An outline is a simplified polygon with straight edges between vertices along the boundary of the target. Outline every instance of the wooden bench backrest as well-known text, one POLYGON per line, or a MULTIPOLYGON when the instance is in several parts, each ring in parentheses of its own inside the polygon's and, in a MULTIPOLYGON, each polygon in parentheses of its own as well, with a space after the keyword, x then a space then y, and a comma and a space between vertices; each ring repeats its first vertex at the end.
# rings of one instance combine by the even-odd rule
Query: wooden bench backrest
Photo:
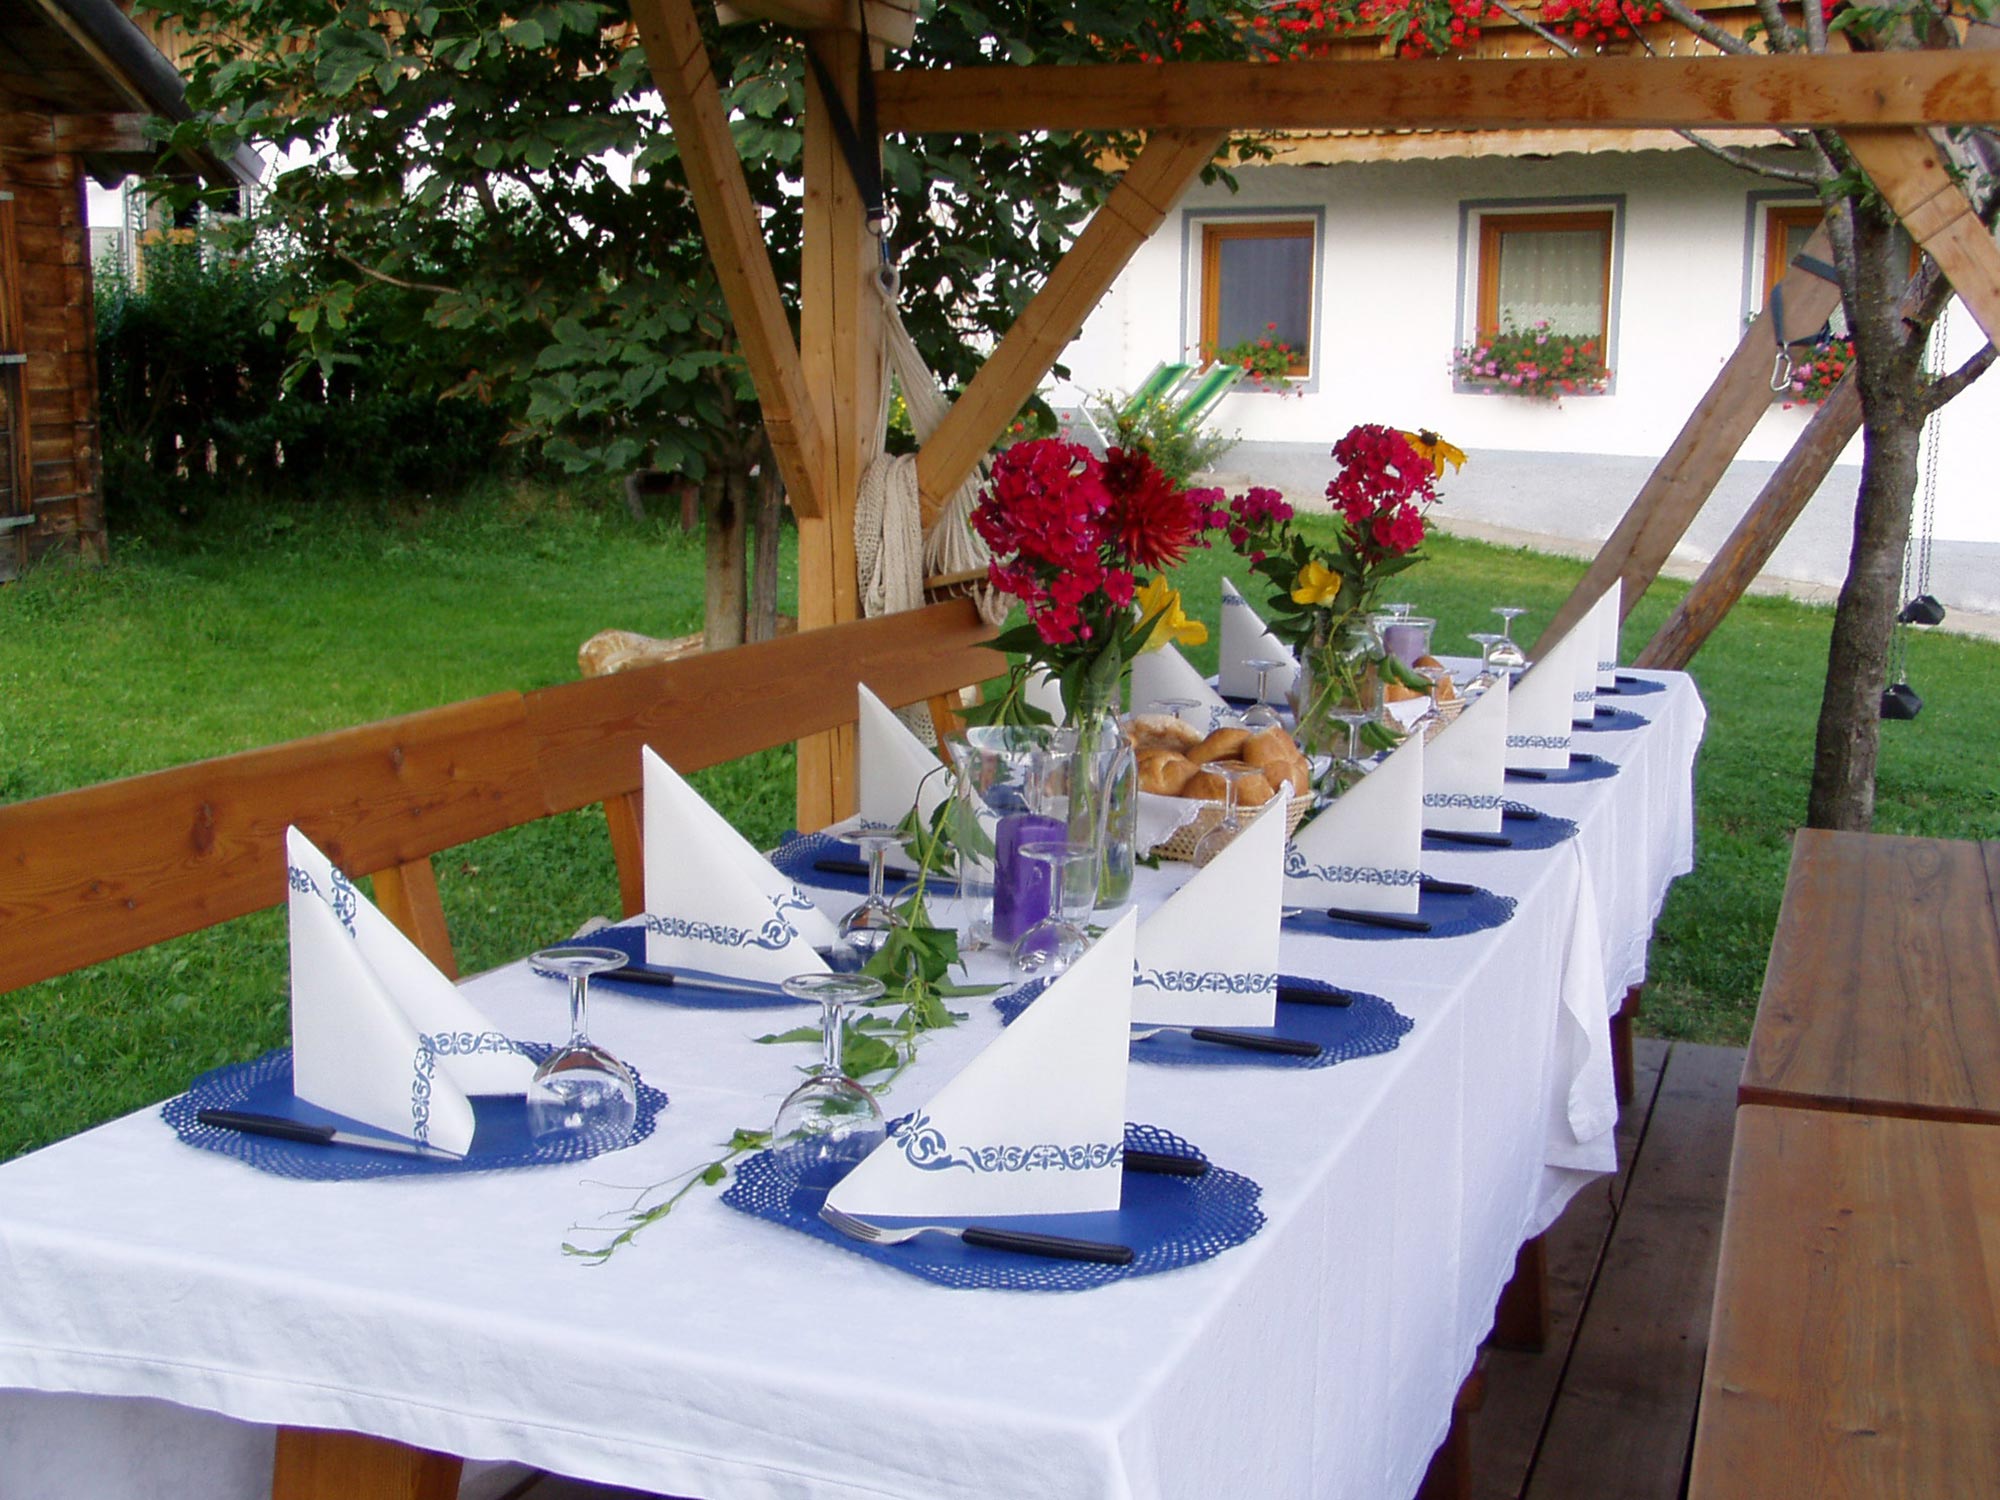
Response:
POLYGON ((429 857, 440 851, 556 813, 606 803, 627 910, 637 910, 640 874, 635 805, 643 744, 686 773, 855 720, 857 682, 897 707, 991 677, 1005 668, 970 604, 956 601, 909 613, 814 631, 608 677, 490 696, 354 728, 0 807, 0 993, 280 903, 285 897, 284 828, 295 823, 352 876, 375 875, 377 903, 450 973, 452 959, 429 857))

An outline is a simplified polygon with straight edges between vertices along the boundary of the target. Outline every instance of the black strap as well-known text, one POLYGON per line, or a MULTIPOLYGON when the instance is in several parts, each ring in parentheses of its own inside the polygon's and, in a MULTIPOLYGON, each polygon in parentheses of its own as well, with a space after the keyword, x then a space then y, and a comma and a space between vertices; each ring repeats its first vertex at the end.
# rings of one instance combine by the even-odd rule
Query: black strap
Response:
POLYGON ((1835 266, 1823 260, 1802 253, 1794 256, 1790 264, 1796 268, 1801 269, 1818 278, 1838 285, 1839 274, 1835 266))
POLYGON ((1814 345, 1826 338, 1830 330, 1830 319, 1822 323, 1819 328, 1805 336, 1787 339, 1784 332, 1783 285, 1781 281, 1772 287, 1770 298, 1770 306, 1774 338, 1781 351, 1794 346, 1814 345))
POLYGON ((859 125, 849 115, 831 73, 809 39, 805 49, 837 140, 863 202, 866 220, 872 228, 887 221, 884 179, 881 162, 877 106, 865 3, 860 5, 861 39, 857 85, 859 125))

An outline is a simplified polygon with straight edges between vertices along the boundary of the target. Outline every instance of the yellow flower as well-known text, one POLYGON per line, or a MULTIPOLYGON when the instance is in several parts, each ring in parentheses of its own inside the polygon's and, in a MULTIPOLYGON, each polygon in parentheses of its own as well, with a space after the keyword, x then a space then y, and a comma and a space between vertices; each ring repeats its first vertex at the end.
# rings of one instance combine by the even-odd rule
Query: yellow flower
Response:
POLYGON ((1163 575, 1150 580, 1137 593, 1135 602, 1141 621, 1158 617, 1154 628, 1140 650, 1144 652, 1161 648, 1171 641, 1179 645, 1196 646, 1204 644, 1209 636, 1204 622, 1189 619, 1184 611, 1180 594, 1169 586, 1163 575))
POLYGON ((1316 560, 1310 560, 1299 570, 1291 596, 1294 602, 1303 605, 1329 605, 1335 601, 1341 586, 1341 577, 1316 560))
POLYGON ((1434 477, 1442 477, 1447 462, 1455 469, 1462 467, 1466 459, 1464 452, 1444 440, 1440 435, 1428 429, 1402 433, 1418 454, 1432 465, 1434 477))

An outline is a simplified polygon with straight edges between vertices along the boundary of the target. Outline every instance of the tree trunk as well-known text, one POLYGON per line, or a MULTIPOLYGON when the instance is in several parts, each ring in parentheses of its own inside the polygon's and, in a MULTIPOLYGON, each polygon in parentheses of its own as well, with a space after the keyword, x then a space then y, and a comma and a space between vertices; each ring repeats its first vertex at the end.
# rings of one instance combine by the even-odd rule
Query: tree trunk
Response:
POLYGON ((1872 824, 1881 717, 1880 707, 1896 613, 1900 609, 1901 575, 1919 469, 1919 448, 1924 417, 1922 359, 1929 320, 1904 319, 1890 284, 1897 260, 1907 256, 1885 225, 1864 209, 1854 212, 1850 286, 1860 293, 1847 299, 1862 403, 1864 449, 1849 568, 1837 604, 1817 733, 1807 822, 1816 828, 1867 831, 1872 824))
POLYGON ((711 469, 702 484, 705 531, 706 582, 705 603, 705 650, 717 650, 743 644, 745 621, 745 572, 746 512, 744 504, 745 476, 734 467, 711 469))
POLYGON ((774 458, 766 447, 761 455, 755 482, 757 501, 754 530, 754 547, 748 627, 750 641, 770 640, 777 633, 780 545, 785 497, 774 458))

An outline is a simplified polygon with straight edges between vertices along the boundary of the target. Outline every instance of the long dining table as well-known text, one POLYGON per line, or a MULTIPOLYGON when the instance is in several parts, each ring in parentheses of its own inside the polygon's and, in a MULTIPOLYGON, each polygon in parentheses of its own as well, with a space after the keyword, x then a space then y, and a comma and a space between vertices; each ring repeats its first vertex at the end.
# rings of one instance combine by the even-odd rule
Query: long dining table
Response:
MULTIPOLYGON (((1632 673, 1657 689, 1615 700, 1647 723, 1577 737, 1618 774, 1578 783, 1509 783, 1509 797, 1578 827, 1548 849, 1444 849, 1424 857, 1428 875, 1478 884, 1517 903, 1504 925, 1462 937, 1349 938, 1287 928, 1282 969, 1382 995, 1415 1024, 1393 1050, 1320 1069, 1131 1066, 1128 1117, 1168 1129, 1261 1186, 1262 1231, 1201 1264, 1067 1294, 943 1288, 730 1208, 705 1186, 601 1265, 567 1255, 654 1185, 713 1158, 738 1127, 765 1127, 810 1050, 755 1040, 811 1019, 803 1011, 694 1009, 605 990, 592 1003, 592 1034, 672 1098, 652 1136, 624 1151, 572 1166, 338 1183, 290 1181, 184 1145, 150 1108, 0 1166, 0 1496, 244 1500, 269 1493, 273 1431, 282 1425, 355 1431, 468 1458, 471 1494, 490 1464, 524 1464, 586 1480, 708 1500, 1063 1497, 1406 1496, 1418 1487, 1523 1241, 1547 1227, 1580 1188, 1615 1165, 1610 1020, 1645 969, 1648 938, 1671 881, 1693 865, 1693 767, 1706 712, 1686 675, 1632 673)), ((970 998, 962 1024, 929 1034, 883 1104, 891 1115, 916 1106, 999 1032, 993 1004, 970 998)), ((562 989, 519 963, 467 980, 472 998, 510 1036, 551 1038, 562 1028, 562 989)), ((1186 865, 1139 872, 1142 914, 1189 877, 1186 865)))

